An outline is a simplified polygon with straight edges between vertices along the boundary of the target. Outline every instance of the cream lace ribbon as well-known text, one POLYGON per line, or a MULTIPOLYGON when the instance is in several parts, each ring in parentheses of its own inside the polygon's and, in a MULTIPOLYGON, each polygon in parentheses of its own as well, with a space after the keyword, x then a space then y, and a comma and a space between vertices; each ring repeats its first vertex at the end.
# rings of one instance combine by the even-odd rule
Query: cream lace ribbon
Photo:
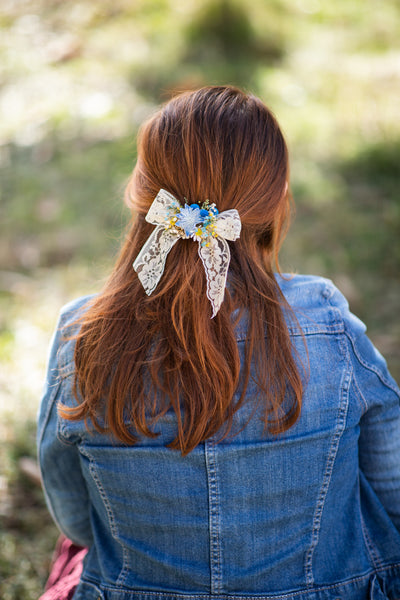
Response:
POLYGON ((155 289, 164 271, 166 259, 169 252, 174 245, 180 238, 197 240, 199 244, 198 252, 204 266, 207 282, 207 296, 212 306, 212 318, 216 315, 223 301, 230 258, 229 246, 226 240, 233 241, 240 237, 241 225, 240 217, 236 209, 229 210, 219 213, 212 204, 208 216, 196 218, 201 213, 205 214, 207 210, 186 206, 182 207, 176 198, 166 190, 161 189, 154 200, 145 218, 147 222, 157 226, 145 243, 133 264, 133 268, 137 273, 147 295, 151 295, 155 289))

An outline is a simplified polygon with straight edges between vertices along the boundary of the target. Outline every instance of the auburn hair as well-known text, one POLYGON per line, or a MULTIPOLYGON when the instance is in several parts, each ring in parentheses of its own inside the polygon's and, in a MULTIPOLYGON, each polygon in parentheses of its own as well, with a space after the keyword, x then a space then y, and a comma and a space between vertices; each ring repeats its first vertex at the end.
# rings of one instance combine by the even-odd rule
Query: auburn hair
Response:
POLYGON ((296 359, 284 314, 291 315, 291 311, 275 279, 274 271, 279 270, 278 252, 290 212, 290 198, 288 190, 288 153, 284 138, 273 114, 257 97, 230 86, 208 87, 178 95, 167 103, 141 127, 138 139, 138 159, 126 189, 125 200, 132 212, 132 222, 114 268, 102 292, 90 302, 80 321, 75 350, 75 396, 78 404, 72 407, 60 406, 60 415, 71 420, 90 419, 98 431, 109 431, 124 443, 133 444, 142 436, 156 437, 158 419, 171 409, 175 412, 177 424, 176 436, 169 446, 186 454, 200 443, 218 432, 217 439, 225 437, 232 429, 234 414, 244 402, 249 378, 257 382, 259 403, 266 429, 275 433, 287 430, 296 422, 300 412, 302 392, 301 366, 296 359), (206 279, 196 243, 182 238, 170 251, 162 278, 151 296, 146 295, 132 264, 155 226, 144 221, 147 211, 161 187, 167 190, 180 201, 200 204, 208 198, 221 211, 236 208, 243 224, 239 240, 230 243, 231 258, 224 301, 217 315, 211 320, 211 306, 206 295, 206 279), (243 315, 247 324, 244 362, 240 360, 234 328, 243 315))

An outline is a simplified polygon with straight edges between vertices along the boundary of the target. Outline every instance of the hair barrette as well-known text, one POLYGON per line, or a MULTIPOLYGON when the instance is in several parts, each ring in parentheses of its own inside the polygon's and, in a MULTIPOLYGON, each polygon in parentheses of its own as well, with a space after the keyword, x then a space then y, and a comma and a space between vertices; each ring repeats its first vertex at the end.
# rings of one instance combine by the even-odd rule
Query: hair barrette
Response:
POLYGON ((137 273, 147 295, 151 295, 155 289, 164 271, 167 255, 176 242, 180 239, 192 239, 198 242, 198 252, 204 266, 207 282, 207 296, 211 303, 213 312, 211 319, 216 315, 223 301, 230 258, 230 252, 227 240, 233 241, 240 237, 241 221, 237 209, 231 209, 220 213, 215 205, 208 200, 201 204, 181 205, 173 195, 162 188, 154 200, 145 218, 147 222, 157 226, 145 243, 133 264, 133 268, 137 273))

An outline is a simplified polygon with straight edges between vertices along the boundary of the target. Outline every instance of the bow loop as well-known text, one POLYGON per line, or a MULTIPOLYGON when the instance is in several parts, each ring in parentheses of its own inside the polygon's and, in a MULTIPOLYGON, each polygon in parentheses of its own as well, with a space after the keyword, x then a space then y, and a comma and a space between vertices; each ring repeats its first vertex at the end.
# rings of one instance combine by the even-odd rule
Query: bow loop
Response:
POLYGON ((179 238, 187 239, 191 238, 199 243, 198 251, 204 267, 207 281, 207 296, 211 303, 213 311, 212 318, 216 315, 223 301, 230 258, 229 246, 226 240, 234 241, 240 236, 241 222, 237 210, 232 209, 219 213, 216 207, 207 200, 202 205, 194 204, 182 206, 174 196, 165 190, 161 189, 154 200, 145 218, 147 222, 156 225, 156 229, 151 234, 134 262, 133 267, 137 273, 147 295, 151 295, 158 283, 164 271, 167 255, 179 238))
POLYGON ((227 240, 234 241, 240 237, 241 227, 241 223, 239 215, 236 209, 229 209, 231 210, 224 211, 218 215, 216 223, 215 228, 217 235, 227 240))
POLYGON ((166 190, 161 189, 154 200, 145 218, 147 222, 156 225, 164 225, 169 213, 175 209, 179 211, 180 205, 176 198, 166 190))

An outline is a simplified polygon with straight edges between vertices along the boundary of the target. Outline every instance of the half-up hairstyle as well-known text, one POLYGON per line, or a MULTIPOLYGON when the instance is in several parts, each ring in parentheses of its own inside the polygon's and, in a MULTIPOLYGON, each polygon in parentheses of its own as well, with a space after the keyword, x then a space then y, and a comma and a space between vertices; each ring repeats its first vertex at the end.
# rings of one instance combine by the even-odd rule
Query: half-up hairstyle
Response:
POLYGON ((61 414, 70 420, 90 419, 97 429, 110 431, 124 443, 134 444, 140 435, 154 437, 157 433, 157 420, 169 410, 173 410, 177 418, 176 437, 169 446, 187 454, 198 444, 219 431, 221 439, 231 431, 234 414, 243 403, 250 376, 257 381, 265 428, 274 433, 284 431, 294 424, 300 413, 302 390, 300 367, 296 361, 283 312, 291 313, 274 276, 274 271, 279 269, 277 255, 290 213, 287 146, 275 118, 259 99, 230 86, 204 88, 176 96, 141 127, 138 140, 138 160, 126 190, 125 200, 132 212, 132 223, 116 264, 104 289, 90 304, 82 319, 75 350, 75 395, 79 405, 72 408, 60 407, 61 414), (215 318, 211 319, 211 307, 206 294, 206 278, 198 253, 198 244, 182 238, 169 252, 163 276, 151 296, 146 295, 132 264, 154 227, 145 221, 147 211, 161 188, 168 190, 181 202, 202 204, 208 198, 221 211, 236 208, 243 224, 240 239, 230 243, 231 259, 224 302, 215 318), (235 325, 242 314, 248 323, 245 358, 241 365, 235 334, 235 325))

